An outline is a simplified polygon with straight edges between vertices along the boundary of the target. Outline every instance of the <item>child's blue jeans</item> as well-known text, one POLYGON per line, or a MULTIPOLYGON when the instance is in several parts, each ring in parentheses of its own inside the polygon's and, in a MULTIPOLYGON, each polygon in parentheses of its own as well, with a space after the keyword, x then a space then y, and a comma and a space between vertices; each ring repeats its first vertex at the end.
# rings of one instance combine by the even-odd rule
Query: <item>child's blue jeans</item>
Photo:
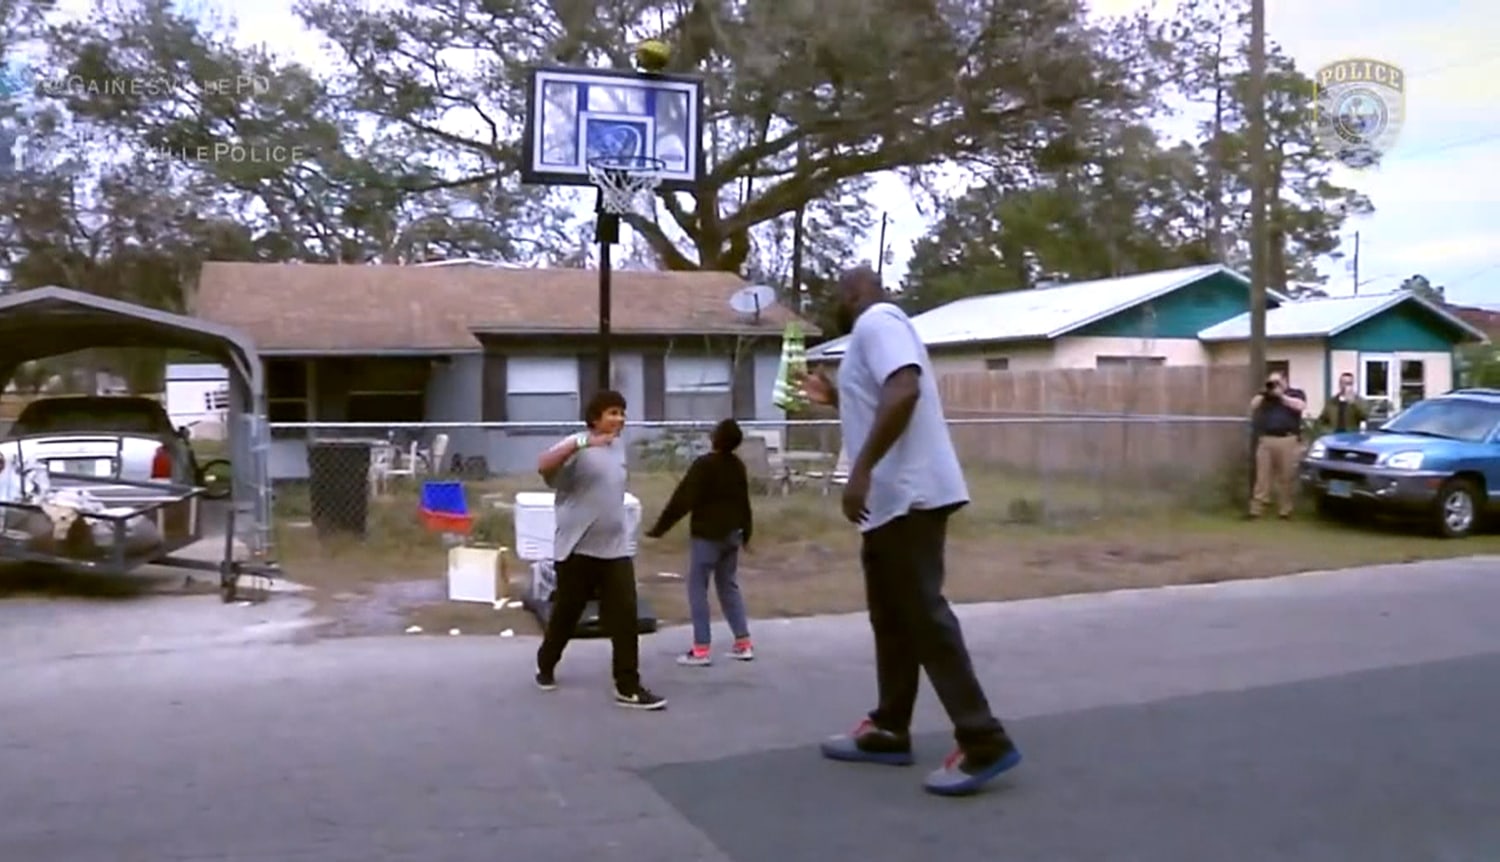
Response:
POLYGON ((736 535, 727 540, 718 541, 696 538, 691 539, 689 572, 687 579, 688 597, 693 626, 694 646, 708 646, 711 642, 710 610, 708 600, 708 588, 711 579, 714 583, 722 612, 736 640, 747 640, 749 636, 746 610, 737 580, 737 568, 740 546, 736 535))

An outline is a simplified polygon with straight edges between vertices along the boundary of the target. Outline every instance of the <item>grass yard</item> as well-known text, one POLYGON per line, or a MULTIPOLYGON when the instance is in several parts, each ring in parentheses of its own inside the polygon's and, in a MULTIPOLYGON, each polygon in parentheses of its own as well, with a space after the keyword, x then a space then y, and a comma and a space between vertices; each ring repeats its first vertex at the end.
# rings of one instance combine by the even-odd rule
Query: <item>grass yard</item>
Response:
MULTIPOLYGON (((1246 522, 1226 507, 1142 493, 970 472, 973 503, 954 519, 949 548, 948 595, 959 602, 1030 598, 1062 594, 1263 577, 1367 564, 1500 552, 1500 536, 1486 535, 1462 541, 1439 540, 1399 526, 1349 527, 1319 522, 1308 512, 1289 522, 1246 522)), ((528 614, 441 600, 446 553, 440 539, 423 531, 416 518, 416 492, 408 487, 372 503, 370 539, 319 541, 308 522, 306 493, 289 488, 279 493, 277 542, 289 578, 315 588, 323 609, 335 617, 364 616, 368 624, 360 631, 395 629, 414 623, 429 632, 493 633, 509 628, 522 633, 536 630, 528 614)), ((775 617, 862 610, 863 590, 857 562, 857 533, 838 514, 837 487, 829 497, 809 489, 756 499, 757 529, 751 551, 741 558, 741 581, 753 617, 775 617)), ((664 622, 682 621, 688 616, 681 576, 687 563, 686 523, 661 541, 643 539, 636 566, 643 590, 664 622)), ((659 511, 677 478, 670 473, 633 473, 631 491, 642 500, 648 525, 659 511)), ((509 512, 492 509, 478 520, 475 532, 498 545, 514 540, 509 512)), ((471 509, 478 512, 480 495, 541 489, 539 481, 503 480, 470 486, 471 509)), ((517 591, 528 567, 514 559, 509 566, 517 591)))

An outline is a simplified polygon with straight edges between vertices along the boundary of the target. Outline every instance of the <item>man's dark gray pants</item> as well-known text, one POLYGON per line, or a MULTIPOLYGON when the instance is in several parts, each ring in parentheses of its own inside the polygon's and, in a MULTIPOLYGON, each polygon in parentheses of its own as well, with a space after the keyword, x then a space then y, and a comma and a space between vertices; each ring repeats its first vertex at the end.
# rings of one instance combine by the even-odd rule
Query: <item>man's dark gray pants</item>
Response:
POLYGON ((976 760, 987 760, 1005 753, 1010 744, 1002 725, 993 714, 974 671, 959 622, 942 593, 945 571, 946 529, 951 510, 915 510, 865 533, 861 553, 871 624, 874 632, 879 701, 870 718, 880 728, 905 735, 909 730, 920 682, 919 670, 923 669, 955 728, 955 738, 966 755, 976 760))

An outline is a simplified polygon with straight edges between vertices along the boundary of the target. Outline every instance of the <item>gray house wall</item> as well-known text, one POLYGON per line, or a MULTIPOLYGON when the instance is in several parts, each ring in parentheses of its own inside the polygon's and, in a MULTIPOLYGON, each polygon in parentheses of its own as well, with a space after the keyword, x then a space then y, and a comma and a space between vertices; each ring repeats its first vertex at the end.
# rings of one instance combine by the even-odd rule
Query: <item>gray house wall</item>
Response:
MULTIPOLYGON (((498 473, 530 473, 540 453, 558 439, 558 431, 528 432, 496 430, 484 432, 489 438, 486 454, 491 470, 498 473)), ((775 349, 767 348, 756 351, 748 359, 754 363, 755 385, 755 410, 753 417, 737 417, 766 421, 783 421, 786 415, 773 404, 774 380, 779 369, 780 351, 779 344, 775 349)), ((612 386, 626 398, 631 416, 639 421, 645 401, 644 356, 640 351, 614 353, 611 362, 612 386)), ((628 437, 632 442, 650 439, 660 434, 660 430, 638 424, 628 429, 628 437)), ((556 355, 538 351, 533 355, 556 355)))
MULTIPOLYGON (((479 423, 483 421, 485 355, 480 352, 452 354, 433 363, 424 394, 424 421, 438 423, 479 423)), ((463 458, 483 456, 492 473, 531 473, 539 453, 556 440, 561 432, 554 430, 532 432, 471 427, 443 429, 450 439, 442 468, 457 454, 463 458)), ((779 343, 772 339, 749 355, 754 371, 754 412, 753 419, 779 422, 786 417, 772 402, 774 382, 780 359, 779 343)), ((632 418, 640 420, 646 400, 644 352, 639 349, 620 349, 612 357, 612 386, 626 397, 632 418)), ((284 437, 272 441, 269 463, 272 480, 306 479, 308 475, 306 439, 284 437)), ((313 405, 314 420, 330 421, 330 392, 320 391, 317 370, 310 374, 309 398, 313 405)), ((505 350, 508 356, 558 356, 560 352, 533 346, 505 350)), ((628 431, 631 441, 654 437, 659 431, 637 426, 628 431)), ((379 437, 351 430, 329 432, 321 436, 379 437)), ((422 444, 430 446, 437 430, 422 433, 422 444)))
MULTIPOLYGON (((520 430, 487 430, 481 432, 485 439, 484 453, 492 473, 510 474, 534 472, 536 462, 541 452, 557 441, 564 432, 557 429, 532 431, 520 430)), ((639 407, 644 401, 643 358, 641 352, 613 352, 611 358, 612 388, 620 392, 635 415, 639 417, 639 407)), ((557 356, 556 353, 540 350, 516 350, 509 353, 513 356, 529 355, 547 357, 557 356)), ((477 410, 481 399, 481 385, 477 384, 472 391, 477 410)))
MULTIPOLYGON (((478 423, 481 419, 481 400, 479 396, 482 384, 483 356, 481 352, 453 355, 448 362, 434 367, 425 396, 425 420, 430 422, 451 423, 478 423)), ((455 453, 463 457, 486 454, 487 441, 485 432, 477 427, 456 429, 445 429, 441 432, 450 435, 444 461, 450 461, 455 453)), ((440 432, 425 435, 424 443, 430 446, 432 436, 440 432)), ((441 470, 447 464, 434 466, 441 470)))

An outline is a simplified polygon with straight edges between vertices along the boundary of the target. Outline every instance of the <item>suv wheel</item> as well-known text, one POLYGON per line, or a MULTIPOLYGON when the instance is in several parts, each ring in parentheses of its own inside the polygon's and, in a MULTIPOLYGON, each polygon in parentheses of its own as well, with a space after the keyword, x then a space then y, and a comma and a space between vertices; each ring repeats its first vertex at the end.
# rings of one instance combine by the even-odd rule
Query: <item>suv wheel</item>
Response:
POLYGON ((1480 515, 1479 501, 1481 497, 1474 483, 1464 479, 1450 479, 1440 488, 1435 506, 1435 525, 1440 535, 1449 538, 1462 538, 1471 535, 1478 526, 1480 515))

